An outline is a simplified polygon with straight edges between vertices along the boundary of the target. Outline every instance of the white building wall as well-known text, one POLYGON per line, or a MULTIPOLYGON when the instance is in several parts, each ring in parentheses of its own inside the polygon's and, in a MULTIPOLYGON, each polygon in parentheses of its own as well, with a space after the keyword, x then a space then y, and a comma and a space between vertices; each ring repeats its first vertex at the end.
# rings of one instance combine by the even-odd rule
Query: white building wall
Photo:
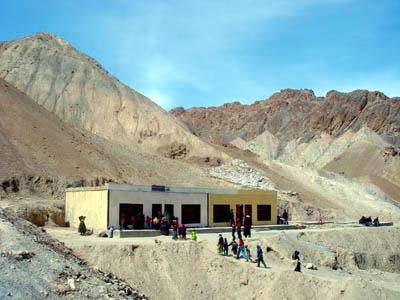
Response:
POLYGON ((190 226, 207 226, 208 219, 207 194, 203 193, 185 193, 163 192, 125 191, 115 190, 109 190, 109 224, 115 227, 119 227, 119 207, 121 203, 132 204, 143 204, 143 214, 151 216, 152 214, 152 204, 162 204, 163 212, 165 204, 174 204, 174 215, 178 217, 181 222, 182 218, 181 208, 182 204, 200 204, 201 208, 200 217, 201 223, 195 224, 187 224, 190 226))

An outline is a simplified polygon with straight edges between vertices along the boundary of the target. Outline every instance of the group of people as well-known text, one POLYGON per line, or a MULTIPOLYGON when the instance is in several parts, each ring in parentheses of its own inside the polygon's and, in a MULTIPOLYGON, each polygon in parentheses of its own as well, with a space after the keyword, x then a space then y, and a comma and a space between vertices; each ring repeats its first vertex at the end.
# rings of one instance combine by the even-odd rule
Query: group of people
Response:
MULTIPOLYGON (((235 236, 232 237, 232 241, 228 243, 228 240, 221 235, 223 234, 219 234, 217 245, 217 250, 219 254, 225 256, 229 256, 229 248, 231 248, 232 253, 232 257, 239 259, 243 258, 250 262, 257 263, 257 267, 264 266, 264 268, 267 268, 264 258, 264 253, 260 244, 257 244, 256 251, 256 256, 257 257, 253 258, 249 245, 243 241, 242 237, 239 235, 237 241, 235 236)), ((296 261, 296 263, 294 271, 301 272, 301 268, 300 253, 299 251, 295 250, 291 258, 296 261)), ((266 251, 270 250, 267 246, 266 251)))
POLYGON ((377 217, 372 220, 371 216, 368 217, 362 216, 359 221, 359 224, 367 226, 380 226, 380 224, 379 217, 377 217))
MULTIPOLYGON (((235 222, 232 218, 231 220, 232 236, 234 239, 237 232, 238 238, 242 238, 242 223, 240 218, 237 218, 235 222)), ((245 238, 249 237, 250 238, 251 236, 252 220, 250 215, 246 215, 244 219, 243 226, 243 234, 245 237, 245 238)), ((233 212, 231 209, 231 214, 233 214, 233 212)))
POLYGON ((151 219, 149 216, 145 216, 140 212, 139 212, 135 215, 130 216, 129 221, 126 215, 125 214, 121 214, 120 219, 120 228, 121 230, 132 229, 150 229, 151 227, 151 219))
POLYGON ((281 215, 278 214, 277 219, 277 224, 283 224, 288 225, 288 221, 289 217, 287 210, 285 209, 281 215))

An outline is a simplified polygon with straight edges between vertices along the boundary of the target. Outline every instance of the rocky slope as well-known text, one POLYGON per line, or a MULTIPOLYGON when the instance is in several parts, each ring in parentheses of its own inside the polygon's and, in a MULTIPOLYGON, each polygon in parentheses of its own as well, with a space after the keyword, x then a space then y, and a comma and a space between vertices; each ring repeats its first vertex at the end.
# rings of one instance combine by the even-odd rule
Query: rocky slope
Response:
POLYGON ((18 218, 12 214, 0 208, 0 299, 7 299, 136 299, 148 299, 124 282, 110 273, 106 275, 87 266, 85 262, 75 256, 70 249, 66 248, 62 243, 52 238, 43 230, 24 220, 18 218))
POLYGON ((197 166, 181 161, 168 159, 156 155, 146 154, 114 144, 89 132, 72 127, 53 114, 37 104, 31 99, 8 83, 0 78, 0 151, 2 156, 0 160, 0 195, 23 191, 31 192, 38 188, 50 194, 62 193, 64 188, 67 184, 86 185, 97 185, 102 184, 106 181, 127 182, 139 184, 165 184, 198 186, 207 185, 221 185, 218 181, 209 179, 207 173, 197 166))
POLYGON ((32 36, 17 40, 6 42, 0 45, 0 78, 4 79, 25 93, 39 104, 73 126, 84 129, 108 140, 133 149, 141 149, 147 152, 158 152, 174 158, 183 157, 217 157, 222 158, 226 156, 190 133, 187 128, 157 105, 141 94, 125 85, 106 71, 99 63, 79 51, 62 39, 50 33, 39 33, 32 36))
MULTIPOLYGON (((295 90, 287 89, 273 95, 269 99, 248 105, 243 105, 237 102, 217 107, 184 109, 178 108, 171 111, 189 126, 194 133, 206 140, 224 145, 228 151, 232 145, 249 153, 254 153, 268 166, 272 166, 273 160, 283 164, 278 170, 277 181, 282 181, 279 177, 292 184, 294 188, 286 187, 294 190, 296 178, 290 178, 290 173, 284 172, 286 166, 295 167, 291 173, 298 174, 297 178, 303 178, 302 174, 320 178, 317 182, 303 181, 301 185, 318 193, 321 199, 341 198, 333 194, 324 195, 320 191, 330 190, 328 182, 335 182, 327 171, 346 177, 354 178, 368 184, 372 183, 378 187, 390 198, 400 202, 400 158, 398 147, 400 140, 400 98, 390 98, 381 93, 358 90, 350 93, 328 92, 326 97, 316 97, 311 90, 295 90), (315 169, 320 175, 313 175, 315 169)), ((356 188, 350 194, 358 195, 356 202, 363 197, 363 189, 356 188)), ((311 201, 313 197, 305 197, 305 201, 311 201)), ((355 186, 349 182, 345 187, 355 186)), ((370 193, 364 189, 365 195, 370 193)))
POLYGON ((219 143, 229 143, 235 139, 240 138, 246 141, 253 139, 266 131, 283 141, 288 141, 297 138, 307 141, 314 136, 324 133, 335 136, 339 136, 349 130, 357 131, 363 127, 367 127, 379 134, 398 137, 400 133, 400 98, 390 98, 379 92, 371 92, 364 90, 359 90, 348 93, 342 93, 335 91, 329 91, 325 97, 316 97, 311 90, 298 90, 286 89, 274 94, 268 100, 258 101, 249 105, 243 105, 238 102, 225 104, 219 107, 197 108, 184 109, 180 108, 172 109, 172 113, 186 123, 195 134, 207 140, 219 143))
MULTIPOLYGON (((315 229, 276 231, 253 231, 252 238, 244 240, 254 257, 256 250, 256 244, 261 244, 264 251, 264 256, 268 269, 257 268, 256 264, 235 259, 231 256, 225 257, 217 254, 215 245, 219 234, 199 234, 198 242, 186 241, 173 242, 169 237, 114 241, 109 239, 75 239, 76 233, 64 232, 60 229, 49 232, 64 242, 92 265, 106 271, 111 271, 123 278, 152 298, 157 298, 161 294, 164 299, 336 299, 368 299, 373 298, 398 299, 400 292, 398 281, 400 277, 399 251, 400 239, 400 231, 398 227, 364 228, 335 227, 319 226, 323 228, 315 229), (301 273, 293 272, 294 266, 291 256, 295 248, 299 250, 303 264, 301 273), (109 255, 120 259, 110 262, 109 255), (310 263, 315 269, 306 269, 310 263), (267 246, 273 251, 265 251, 267 246), (133 271, 131 265, 136 265, 133 271), (383 242, 376 243, 377 239, 383 242)), ((230 232, 222 235, 230 240, 230 232)))

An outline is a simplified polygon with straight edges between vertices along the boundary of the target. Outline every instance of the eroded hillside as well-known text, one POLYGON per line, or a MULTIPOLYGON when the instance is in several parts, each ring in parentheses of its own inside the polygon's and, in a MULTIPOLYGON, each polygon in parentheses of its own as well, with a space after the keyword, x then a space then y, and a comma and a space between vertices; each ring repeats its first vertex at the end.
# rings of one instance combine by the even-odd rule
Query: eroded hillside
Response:
POLYGON ((9 82, 22 91, 39 104, 71 125, 84 129, 105 139, 133 149, 140 149, 147 152, 160 153, 166 156, 173 157, 226 158, 225 154, 216 150, 210 145, 191 134, 185 126, 145 96, 125 85, 106 71, 100 64, 76 49, 64 40, 50 33, 39 33, 29 37, 0 44, 0 77, 9 82))

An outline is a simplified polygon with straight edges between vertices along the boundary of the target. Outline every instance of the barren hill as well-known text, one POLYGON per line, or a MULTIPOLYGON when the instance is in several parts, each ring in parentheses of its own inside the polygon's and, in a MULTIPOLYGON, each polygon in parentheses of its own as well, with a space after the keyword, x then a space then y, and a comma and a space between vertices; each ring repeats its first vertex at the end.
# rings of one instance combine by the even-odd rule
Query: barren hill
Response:
POLYGON ((225 154, 217 151, 211 146, 193 135, 176 119, 143 95, 125 85, 106 71, 99 63, 79 51, 62 39, 50 33, 39 33, 32 36, 17 40, 7 42, 0 44, 0 77, 11 83, 49 111, 54 113, 63 120, 72 125, 84 129, 108 140, 123 145, 132 149, 141 149, 147 152, 159 152, 170 157, 213 157, 226 158, 225 154))
MULTIPOLYGON (((171 111, 189 126, 193 133, 209 141, 227 146, 232 145, 240 149, 256 154, 266 166, 262 166, 273 181, 285 183, 283 188, 303 190, 302 196, 309 194, 318 196, 305 196, 307 201, 317 202, 320 207, 334 199, 340 206, 343 201, 330 187, 342 181, 343 188, 349 189, 349 193, 343 198, 348 200, 363 199, 368 194, 379 194, 370 183, 374 184, 390 198, 400 202, 400 157, 398 147, 400 143, 400 98, 389 98, 382 93, 359 90, 348 93, 332 91, 327 93, 326 97, 316 97, 311 90, 297 90, 287 89, 273 95, 269 99, 246 105, 236 102, 216 107, 183 109, 177 108, 171 111), (354 187, 353 178, 366 186, 354 187), (274 168, 274 163, 281 164, 274 168)), ((245 152, 242 156, 245 160, 252 157, 245 152)))
POLYGON ((44 184, 59 180, 69 182, 84 180, 88 184, 101 184, 106 180, 144 184, 212 185, 218 185, 222 183, 207 178, 207 174, 198 167, 185 162, 164 158, 156 155, 146 154, 114 144, 89 132, 72 127, 53 114, 37 104, 31 99, 4 80, 0 79, 0 148, 2 156, 0 163, 0 183, 4 190, 19 189, 23 183, 17 181, 25 181, 25 184, 44 184))

